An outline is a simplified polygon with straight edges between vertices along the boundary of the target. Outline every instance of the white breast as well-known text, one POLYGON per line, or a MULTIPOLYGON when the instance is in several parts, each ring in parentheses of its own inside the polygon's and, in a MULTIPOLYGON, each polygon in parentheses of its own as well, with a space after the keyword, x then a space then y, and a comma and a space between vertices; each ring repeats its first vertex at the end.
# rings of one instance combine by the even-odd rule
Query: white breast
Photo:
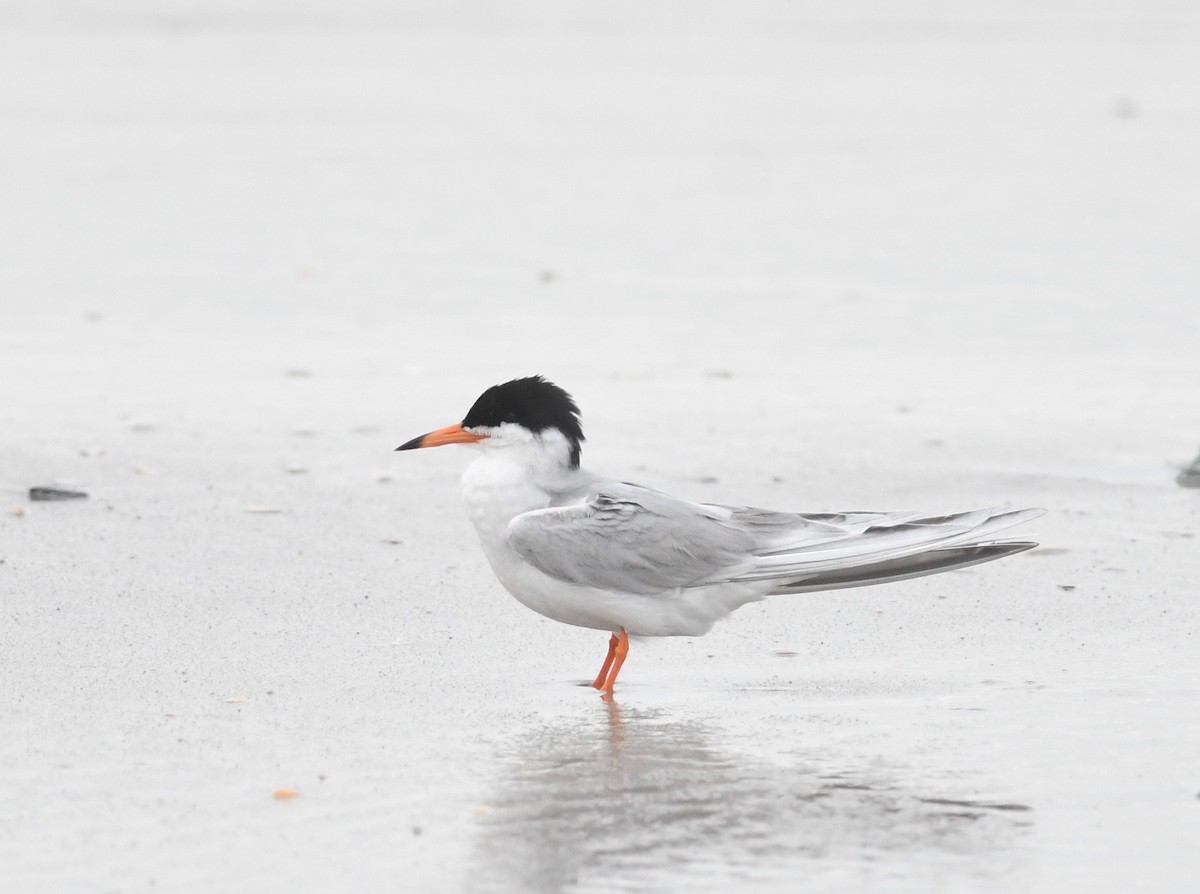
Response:
POLYGON ((533 481, 522 467, 501 458, 495 458, 484 454, 467 468, 461 482, 464 505, 489 555, 507 542, 507 528, 510 521, 519 514, 549 506, 551 498, 549 493, 533 481))
POLYGON ((506 457, 484 454, 468 468, 461 479, 464 504, 479 536, 486 556, 499 581, 517 600, 538 613, 563 623, 610 631, 621 626, 605 613, 594 610, 610 600, 604 595, 551 578, 525 562, 509 545, 507 534, 509 522, 519 514, 548 507, 551 502, 551 493, 532 479, 526 464, 507 461, 506 457))

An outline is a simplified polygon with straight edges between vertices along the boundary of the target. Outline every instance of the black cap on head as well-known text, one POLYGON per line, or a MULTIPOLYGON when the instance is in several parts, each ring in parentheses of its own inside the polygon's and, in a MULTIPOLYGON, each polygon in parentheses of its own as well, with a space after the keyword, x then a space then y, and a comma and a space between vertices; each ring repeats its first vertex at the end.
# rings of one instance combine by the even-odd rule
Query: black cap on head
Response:
POLYGON ((580 412, 572 397, 564 390, 541 376, 532 376, 510 381, 487 389, 477 400, 462 421, 462 427, 496 427, 506 422, 519 424, 536 434, 552 428, 557 429, 566 437, 571 447, 570 462, 573 467, 579 466, 581 443, 584 439, 579 417, 580 412))

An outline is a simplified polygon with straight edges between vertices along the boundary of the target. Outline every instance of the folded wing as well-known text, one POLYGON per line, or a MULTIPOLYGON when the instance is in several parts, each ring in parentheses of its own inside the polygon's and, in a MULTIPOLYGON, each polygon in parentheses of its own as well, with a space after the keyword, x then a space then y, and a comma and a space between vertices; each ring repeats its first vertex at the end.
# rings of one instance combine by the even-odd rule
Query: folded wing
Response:
POLYGON ((725 584, 751 584, 761 592, 795 592, 872 584, 929 574, 1003 557, 1036 544, 986 542, 993 534, 1043 514, 1043 510, 986 509, 927 518, 911 512, 877 513, 799 514, 686 502, 637 485, 606 483, 604 487, 560 505, 519 515, 508 525, 509 544, 530 564, 558 580, 600 589, 648 595, 684 588, 725 584))
POLYGON ((564 505, 525 513, 510 521, 508 532, 509 543, 525 560, 553 578, 584 586, 637 594, 656 594, 695 584, 741 565, 755 546, 753 535, 729 520, 728 513, 674 499, 662 493, 630 485, 614 485, 564 505))

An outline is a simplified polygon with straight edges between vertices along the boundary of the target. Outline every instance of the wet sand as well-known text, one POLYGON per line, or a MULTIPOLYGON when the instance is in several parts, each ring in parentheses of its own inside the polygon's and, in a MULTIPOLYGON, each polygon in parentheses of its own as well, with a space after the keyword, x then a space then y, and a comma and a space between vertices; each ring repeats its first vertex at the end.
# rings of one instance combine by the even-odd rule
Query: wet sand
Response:
POLYGON ((486 15, 417 5, 155 7, 133 2, 101 15, 68 3, 0 5, 0 485, 0 874, 14 890, 169 891, 1182 891, 1200 871, 1199 493, 1174 482, 1200 442, 1196 347, 1200 24, 1184 6, 1119 3, 1036 8, 865 5, 855 15, 757 3, 701 21, 689 7, 523 5, 486 15), (891 586, 772 600, 745 608, 704 638, 635 642, 612 705, 584 686, 604 656, 605 636, 557 625, 522 609, 492 578, 456 497, 469 449, 393 454, 411 436, 457 420, 486 385, 538 371, 573 391, 584 410, 585 464, 696 499, 806 510, 1046 506, 1051 514, 1019 531, 1044 547, 1002 562, 891 586), (29 487, 82 488, 85 501, 30 502, 29 487))

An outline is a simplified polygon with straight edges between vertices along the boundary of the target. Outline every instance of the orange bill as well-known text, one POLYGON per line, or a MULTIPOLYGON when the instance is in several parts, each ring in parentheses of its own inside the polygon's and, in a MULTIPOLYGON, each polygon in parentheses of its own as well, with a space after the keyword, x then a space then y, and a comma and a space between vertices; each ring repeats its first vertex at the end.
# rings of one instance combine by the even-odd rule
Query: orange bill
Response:
POLYGON ((461 424, 455 424, 428 433, 413 439, 398 447, 397 451, 446 445, 457 443, 476 443, 484 439, 488 436, 470 432, 464 429, 461 424))

